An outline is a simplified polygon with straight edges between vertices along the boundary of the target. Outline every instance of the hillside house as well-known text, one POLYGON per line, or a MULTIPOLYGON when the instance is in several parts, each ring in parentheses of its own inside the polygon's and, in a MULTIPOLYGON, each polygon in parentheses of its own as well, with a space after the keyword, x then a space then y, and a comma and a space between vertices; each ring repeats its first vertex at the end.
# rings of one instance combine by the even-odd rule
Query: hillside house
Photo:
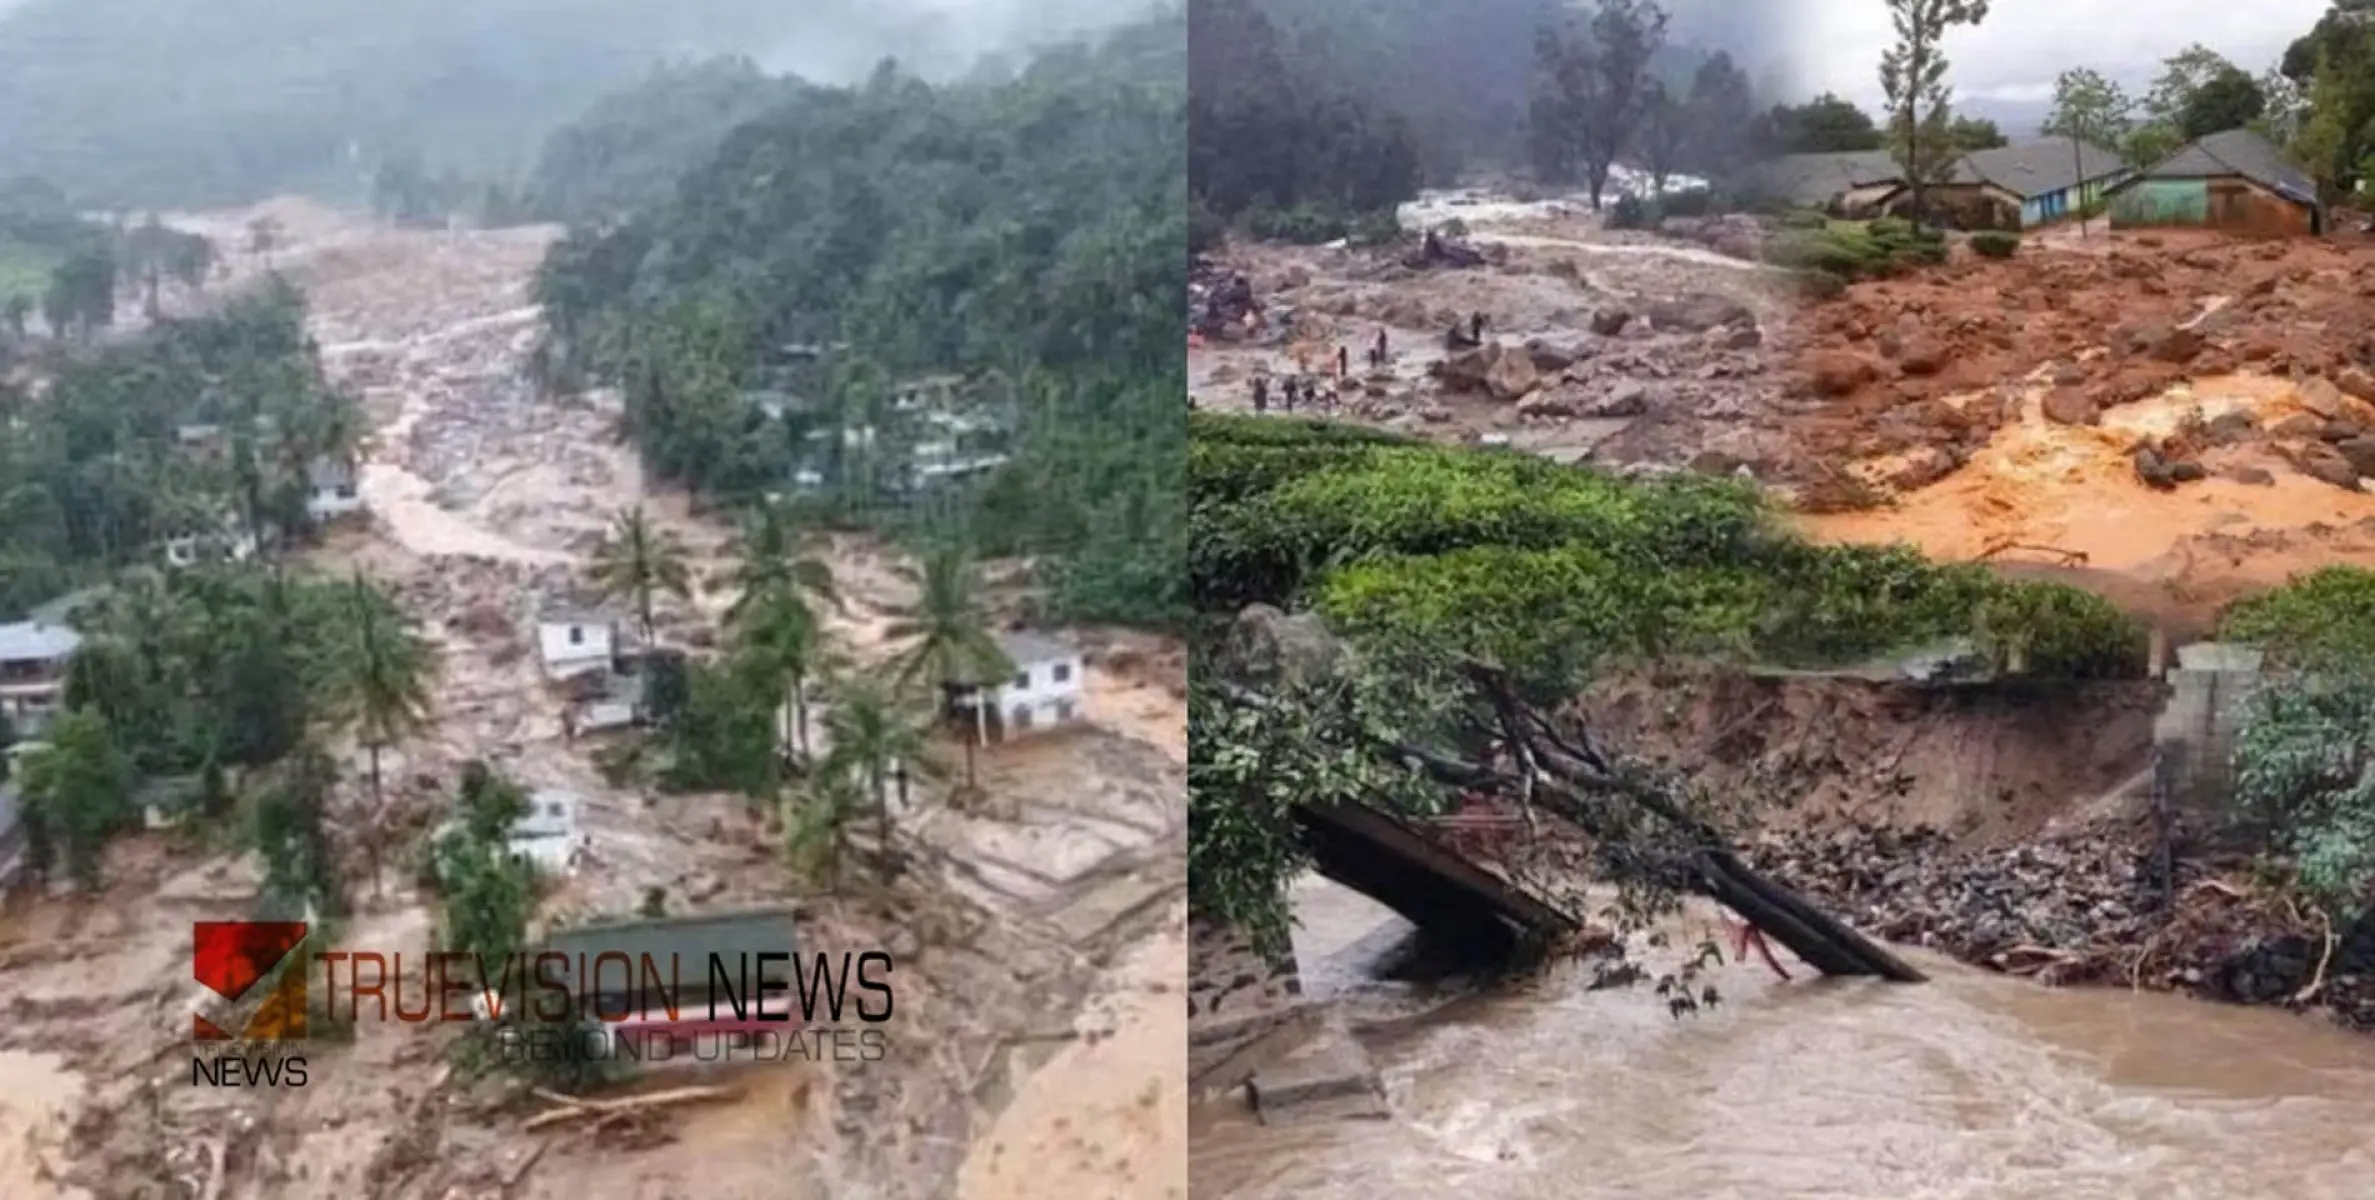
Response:
POLYGON ((516 821, 506 842, 514 860, 528 863, 540 874, 555 878, 567 874, 591 841, 580 829, 581 799, 574 793, 555 788, 538 789, 528 797, 528 811, 516 821))
POLYGON ((82 639, 72 628, 36 620, 0 624, 0 715, 5 715, 19 738, 33 738, 43 733, 61 706, 68 666, 82 639))
POLYGON ((1746 194, 1761 200, 1851 217, 1871 215, 1877 205, 1901 187, 1903 173, 1887 150, 1783 155, 1746 172, 1738 187, 1746 194))
POLYGON ((252 558, 257 550, 256 540, 251 532, 227 524, 218 531, 192 533, 166 539, 159 546, 160 557, 166 566, 178 569, 186 569, 205 563, 238 562, 252 558))
POLYGON ((0 894, 12 888, 22 876, 25 866, 27 836, 22 826, 22 811, 16 786, 12 782, 0 781, 0 894))
POLYGON ((978 734, 984 741, 1003 741, 1015 736, 1067 726, 1078 720, 1082 712, 1084 660, 1080 650, 1038 633, 1018 632, 999 635, 996 643, 1014 665, 1014 675, 998 684, 981 689, 977 708, 975 700, 959 698, 957 708, 969 711, 978 734))
POLYGON ((360 511, 364 506, 359 490, 359 472, 351 460, 323 458, 315 461, 308 470, 307 513, 315 521, 326 521, 360 511))
POLYGON ((2325 220, 2314 181, 2288 161, 2278 145, 2248 129, 2234 129, 2196 140, 2142 171, 2110 194, 2110 209, 2113 228, 2197 227, 2250 236, 2312 236, 2324 233, 2325 220))
POLYGON ((617 671, 620 658, 619 618, 596 608, 556 607, 545 610, 538 618, 537 635, 540 658, 547 679, 558 681, 598 680, 617 671))

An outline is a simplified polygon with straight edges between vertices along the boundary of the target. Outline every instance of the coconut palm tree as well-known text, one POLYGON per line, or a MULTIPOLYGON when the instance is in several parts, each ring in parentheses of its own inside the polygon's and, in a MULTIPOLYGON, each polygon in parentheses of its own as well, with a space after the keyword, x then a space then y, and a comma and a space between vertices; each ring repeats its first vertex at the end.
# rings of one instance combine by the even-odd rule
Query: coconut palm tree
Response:
POLYGON ((862 810, 865 786, 845 757, 823 766, 808 778, 804 791, 787 797, 784 819, 784 850, 790 867, 822 882, 828 892, 837 891, 847 847, 850 824, 862 810))
POLYGON ((785 506, 769 502, 760 506, 743 531, 740 548, 740 562, 732 579, 738 595, 726 614, 729 621, 738 620, 744 609, 758 597, 779 586, 788 589, 793 596, 840 611, 842 607, 830 565, 821 558, 803 553, 799 532, 785 506))
POLYGON ((646 650, 653 646, 654 626, 653 606, 657 594, 664 592, 690 601, 691 586, 683 543, 673 533, 654 527, 640 503, 616 514, 610 534, 595 556, 592 570, 595 584, 602 597, 632 604, 635 610, 646 650))
POLYGON ((733 624, 745 659, 777 685, 788 722, 783 748, 810 757, 808 707, 810 685, 824 675, 834 661, 832 642, 816 614, 788 579, 780 579, 739 600, 733 624))
POLYGON ((903 788, 908 776, 937 774, 937 766, 928 759, 927 722, 901 700, 899 693, 874 680, 862 677, 846 680, 836 689, 826 721, 832 742, 825 774, 848 773, 869 795, 875 810, 884 869, 888 870, 891 848, 890 787, 895 777, 903 788))
MULTIPOLYGON (((377 825, 383 806, 381 759, 382 751, 420 732, 427 725, 432 705, 430 691, 439 670, 435 647, 417 633, 403 611, 357 571, 338 597, 339 641, 324 661, 327 725, 352 734, 367 753, 372 825, 377 825)), ((374 830, 365 831, 376 897, 380 889, 380 846, 374 830)))
POLYGON ((990 619, 981 596, 981 580, 970 555, 960 542, 943 542, 925 555, 920 570, 903 571, 918 585, 918 599, 888 630, 890 638, 908 643, 900 659, 896 683, 903 688, 927 676, 940 688, 944 705, 970 700, 976 722, 965 742, 966 787, 975 787, 975 747, 981 736, 983 720, 979 694, 983 685, 1011 674, 1015 668, 989 631, 990 619))

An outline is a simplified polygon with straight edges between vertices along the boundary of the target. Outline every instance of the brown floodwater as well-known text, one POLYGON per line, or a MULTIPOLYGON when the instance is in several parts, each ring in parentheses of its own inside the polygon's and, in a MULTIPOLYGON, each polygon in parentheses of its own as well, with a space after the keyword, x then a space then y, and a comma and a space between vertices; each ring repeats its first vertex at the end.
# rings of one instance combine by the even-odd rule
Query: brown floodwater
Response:
MULTIPOLYGON (((2299 1016, 2119 990, 2054 990, 1915 953, 1933 982, 1912 986, 1807 979, 1782 984, 1754 962, 1715 972, 1726 1001, 1704 1015, 1674 1020, 1645 988, 1591 992, 1581 971, 1558 970, 1518 991, 1473 996, 1369 1028, 1363 1036, 1386 1082, 1392 1117, 1261 1127, 1234 1100, 1202 1106, 1191 1135, 1195 1197, 1391 1200, 1456 1194, 1463 1200, 1576 1200, 1593 1197, 1789 1200, 2247 1200, 2375 1197, 2375 1042, 2299 1016)), ((1347 942, 1350 926, 1373 927, 1377 910, 1340 889, 1303 887, 1304 945, 1347 942)), ((1353 984, 1323 967, 1307 987, 1353 989, 1352 1007, 1370 1015, 1395 1003, 1390 986, 1353 984)))

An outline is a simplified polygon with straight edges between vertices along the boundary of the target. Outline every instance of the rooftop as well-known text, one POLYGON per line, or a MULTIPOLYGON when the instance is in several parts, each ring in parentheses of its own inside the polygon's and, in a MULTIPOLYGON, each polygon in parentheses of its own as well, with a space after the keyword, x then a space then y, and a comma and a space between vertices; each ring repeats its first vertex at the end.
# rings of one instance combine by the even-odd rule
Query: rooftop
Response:
POLYGON ((35 620, 0 624, 0 662, 47 662, 69 657, 80 645, 82 637, 71 628, 35 620))
POLYGON ((2081 182, 2104 179, 2129 169, 2123 157, 2105 147, 2064 138, 2035 138, 1968 154, 1958 166, 1958 174, 1967 174, 2018 195, 2025 200, 2060 192, 2081 182))
POLYGON ((1066 660, 1079 656, 1079 650, 1052 636, 1030 631, 1013 631, 997 634, 995 640, 1000 649, 1018 665, 1066 660))
POLYGON ((2207 136, 2189 144, 2142 173, 2147 178, 2178 179, 2240 175, 2303 204, 2315 204, 2317 192, 2314 182, 2286 159, 2279 146, 2251 130, 2238 128, 2207 136))

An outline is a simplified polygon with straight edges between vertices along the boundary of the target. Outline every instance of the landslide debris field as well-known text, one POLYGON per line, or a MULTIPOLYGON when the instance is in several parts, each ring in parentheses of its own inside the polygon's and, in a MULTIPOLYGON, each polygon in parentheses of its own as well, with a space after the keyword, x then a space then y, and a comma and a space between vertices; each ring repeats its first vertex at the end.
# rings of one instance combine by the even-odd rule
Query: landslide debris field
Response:
MULTIPOLYGON (((593 763, 598 742, 563 738, 560 703, 540 681, 531 617, 544 601, 582 594, 586 559, 617 509, 639 501, 692 548, 696 580, 727 578, 729 529, 646 484, 631 451, 615 439, 616 397, 539 398, 521 375, 539 321, 527 284, 554 230, 403 232, 299 202, 266 206, 284 233, 269 262, 306 290, 329 372, 361 394, 374 427, 362 481, 370 519, 332 534, 311 565, 339 572, 356 565, 388 581, 442 647, 435 728, 389 757, 386 772, 401 845, 443 818, 461 764, 482 757, 531 788, 560 787, 582 796, 588 859, 545 902, 540 918, 629 915, 654 887, 675 913, 796 902, 815 949, 890 949, 898 1008, 885 1062, 739 1068, 737 1100, 528 1131, 523 1119, 543 1107, 506 1086, 465 1084, 447 1064, 447 1033, 364 1020, 351 1043, 310 1042, 307 1088, 240 1090, 189 1087, 190 921, 248 916, 258 882, 252 865, 158 835, 127 840, 109 864, 106 895, 37 899, 0 918, 0 988, 11 1021, 0 1041, 0 1191, 10 1195, 269 1197, 1008 1197, 1023 1158, 1037 1178, 1097 1178, 1112 1196, 1184 1194, 1184 1117, 1165 1097, 1181 1091, 1181 1020, 1161 995, 1184 971, 1184 666, 1177 646, 1104 630, 1068 631, 1089 649, 1088 722, 1078 730, 982 753, 983 807, 958 813, 930 783, 895 817, 918 868, 888 889, 852 885, 841 898, 810 894, 787 875, 764 815, 733 796, 665 796, 610 785, 593 763), (1089 1091, 1074 1082, 1092 1068, 1114 1079, 1089 1091)), ((913 594, 889 550, 865 538, 837 537, 825 549, 850 610, 836 630, 858 662, 886 658, 885 629, 913 594)), ((430 948, 432 917, 401 854, 390 852, 384 900, 363 903, 341 940, 414 955, 430 948)), ((730 590, 718 582, 658 615, 662 644, 706 646, 730 590)), ((238 247, 253 212, 184 217, 181 224, 238 247)), ((241 253, 238 274, 267 267, 241 253)))
POLYGON ((1323 390, 1338 416, 1453 441, 1491 440, 1573 461, 1750 472, 1789 499, 1814 537, 1841 542, 1909 541, 1939 559, 1992 559, 2012 570, 2087 586, 2190 637, 2227 601, 2313 565, 2375 562, 2375 499, 2360 482, 2375 470, 2375 258, 2337 241, 2241 241, 2199 232, 2056 231, 2028 239, 2011 260, 1986 260, 1957 245, 1948 263, 1855 284, 1836 300, 1798 300, 1755 258, 1758 234, 1746 217, 1669 223, 1671 236, 1606 232, 1568 205, 1431 204, 1416 216, 1459 215, 1484 259, 1477 267, 1413 266, 1399 252, 1235 244, 1202 265, 1196 279, 1207 295, 1242 273, 1262 311, 1260 326, 1197 339, 1190 369, 1199 406, 1246 409, 1255 376, 1281 377, 1327 371, 1338 343, 1349 347, 1352 379, 1323 390), (1448 349, 1446 332, 1479 311, 1487 318, 1483 347, 1448 349), (1388 368, 1369 370, 1365 352, 1382 326, 1395 353, 1388 368))

